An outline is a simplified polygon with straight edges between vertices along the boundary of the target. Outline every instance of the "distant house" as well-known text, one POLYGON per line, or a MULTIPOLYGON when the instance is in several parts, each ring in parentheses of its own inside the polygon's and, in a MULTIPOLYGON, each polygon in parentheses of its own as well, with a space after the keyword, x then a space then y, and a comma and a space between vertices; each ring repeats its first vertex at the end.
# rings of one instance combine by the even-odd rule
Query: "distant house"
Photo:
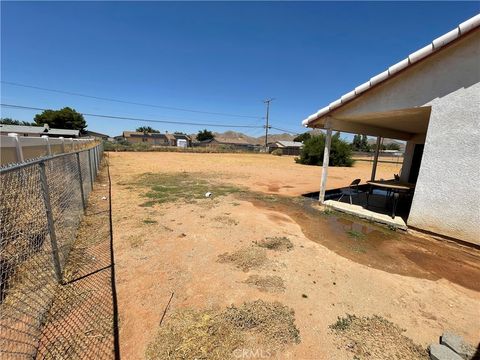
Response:
POLYGON ((173 146, 184 147, 191 147, 192 145, 192 141, 191 137, 185 134, 178 133, 168 134, 171 135, 172 135, 175 141, 175 145, 173 146))
POLYGON ((254 150, 255 146, 249 143, 239 140, 235 139, 231 139, 227 141, 222 141, 214 138, 207 140, 201 141, 194 143, 194 146, 199 147, 223 148, 225 149, 250 151, 254 150))
POLYGON ((286 155, 299 155, 301 150, 303 146, 303 142, 287 141, 275 141, 277 142, 269 143, 268 146, 269 152, 271 152, 277 149, 281 149, 283 154, 286 155))
POLYGON ((32 126, 16 125, 12 125, 0 124, 0 135, 7 135, 10 133, 15 133, 20 136, 33 137, 40 137, 44 135, 51 137, 78 138, 80 135, 80 130, 63 129, 51 128, 46 124, 43 126, 32 126))
POLYGON ((187 147, 191 146, 191 139, 188 135, 173 133, 175 134, 165 133, 146 133, 140 132, 124 131, 121 136, 115 137, 116 140, 123 140, 127 141, 132 144, 139 143, 146 143, 155 146, 176 146, 187 147))
POLYGON ((87 131, 86 129, 85 134, 82 135, 85 137, 89 137, 101 140, 105 140, 105 141, 110 139, 110 136, 105 134, 100 133, 88 130, 87 131))

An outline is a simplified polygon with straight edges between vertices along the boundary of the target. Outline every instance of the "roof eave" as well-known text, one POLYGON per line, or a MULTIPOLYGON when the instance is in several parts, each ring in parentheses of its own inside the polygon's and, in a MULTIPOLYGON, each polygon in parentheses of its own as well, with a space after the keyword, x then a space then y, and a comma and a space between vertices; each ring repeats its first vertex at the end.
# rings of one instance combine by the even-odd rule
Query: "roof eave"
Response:
POLYGON ((391 66, 383 72, 373 77, 368 81, 318 111, 302 121, 302 125, 306 127, 316 128, 316 125, 320 119, 331 116, 332 112, 337 109, 356 99, 360 96, 381 84, 401 74, 413 65, 420 63, 439 51, 447 48, 467 34, 479 29, 480 25, 480 13, 457 26, 458 27, 437 38, 428 45, 416 51, 401 61, 391 66))

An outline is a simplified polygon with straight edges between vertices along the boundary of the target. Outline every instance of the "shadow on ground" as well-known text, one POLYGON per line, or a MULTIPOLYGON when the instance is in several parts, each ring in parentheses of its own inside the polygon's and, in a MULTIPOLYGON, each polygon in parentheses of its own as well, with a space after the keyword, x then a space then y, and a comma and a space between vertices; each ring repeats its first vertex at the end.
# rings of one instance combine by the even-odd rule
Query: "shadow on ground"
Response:
POLYGON ((59 287, 47 317, 38 348, 37 358, 58 359, 74 358, 97 359, 107 359, 118 358, 118 324, 111 230, 109 185, 108 172, 106 165, 100 173, 93 190, 90 195, 86 213, 80 226, 76 240, 72 248, 64 270, 64 285, 59 287))

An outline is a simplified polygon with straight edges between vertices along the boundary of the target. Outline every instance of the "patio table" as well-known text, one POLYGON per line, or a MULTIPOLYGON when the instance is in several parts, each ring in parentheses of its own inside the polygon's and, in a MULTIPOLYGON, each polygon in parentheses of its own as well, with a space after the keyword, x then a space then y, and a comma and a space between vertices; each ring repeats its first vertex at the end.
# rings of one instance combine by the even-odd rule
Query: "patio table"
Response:
POLYGON ((394 219, 400 193, 409 193, 415 189, 415 184, 406 182, 402 182, 395 180, 377 180, 373 181, 366 181, 370 186, 369 190, 366 194, 367 202, 367 209, 369 204, 369 196, 373 191, 374 188, 378 188, 383 189, 388 191, 387 194, 390 192, 393 193, 392 219, 394 219))

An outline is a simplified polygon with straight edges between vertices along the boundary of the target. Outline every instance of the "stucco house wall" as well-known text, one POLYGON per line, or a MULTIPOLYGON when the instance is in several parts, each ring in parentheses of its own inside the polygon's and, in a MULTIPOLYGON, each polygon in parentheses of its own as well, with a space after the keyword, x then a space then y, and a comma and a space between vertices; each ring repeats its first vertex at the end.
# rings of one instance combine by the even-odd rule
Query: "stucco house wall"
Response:
POLYGON ((432 104, 436 99, 440 99, 458 90, 472 86, 480 81, 480 67, 479 63, 480 51, 480 29, 474 31, 436 54, 405 70, 386 82, 375 87, 341 107, 331 113, 331 117, 346 118, 357 115, 426 106, 432 104))
MULTIPOLYGON (((431 107, 431 110, 422 161, 408 222, 410 226, 480 245, 480 166, 478 162, 480 151, 480 30, 475 30, 463 38, 384 83, 374 88, 331 113, 332 117, 341 119, 359 115, 419 107, 431 107)), ((408 142, 402 174, 403 181, 408 177, 411 160, 415 143, 423 143, 422 134, 418 134, 415 138, 408 142)))
MULTIPOLYGON (((478 161, 480 152, 480 82, 467 88, 462 88, 432 102, 432 109, 419 176, 417 182, 411 210, 408 220, 408 225, 466 241, 480 245, 480 165, 478 161)), ((480 70, 477 65, 475 70, 478 74, 480 70)))

